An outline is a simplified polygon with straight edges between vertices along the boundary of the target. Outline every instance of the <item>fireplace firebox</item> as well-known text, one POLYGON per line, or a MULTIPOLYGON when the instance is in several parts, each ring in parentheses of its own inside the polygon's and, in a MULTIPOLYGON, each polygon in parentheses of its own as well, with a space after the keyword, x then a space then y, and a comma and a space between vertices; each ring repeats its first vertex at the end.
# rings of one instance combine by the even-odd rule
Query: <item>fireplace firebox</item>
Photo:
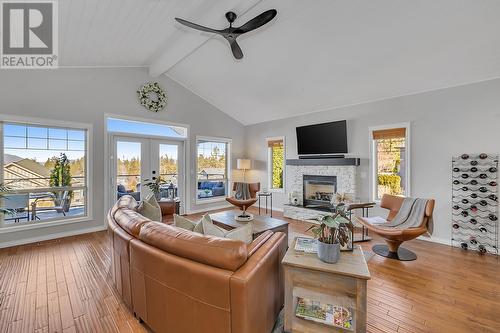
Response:
POLYGON ((303 206, 307 208, 313 208, 328 207, 332 198, 337 192, 337 176, 309 175, 303 175, 303 206))

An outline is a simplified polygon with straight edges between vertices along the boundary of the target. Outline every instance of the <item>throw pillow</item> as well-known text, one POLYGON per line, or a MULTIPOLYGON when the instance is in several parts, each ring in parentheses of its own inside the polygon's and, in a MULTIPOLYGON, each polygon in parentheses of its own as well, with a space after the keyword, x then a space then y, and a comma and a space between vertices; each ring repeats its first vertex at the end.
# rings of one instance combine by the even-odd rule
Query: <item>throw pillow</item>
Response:
POLYGON ((146 199, 142 201, 139 207, 138 212, 142 215, 153 221, 161 222, 162 220, 162 216, 161 209, 154 195, 149 195, 146 199))
POLYGON ((175 214, 174 215, 174 226, 191 231, 203 234, 202 221, 194 222, 182 216, 175 214))
POLYGON ((210 235, 225 238, 240 240, 248 244, 253 241, 252 226, 250 223, 240 227, 230 230, 226 230, 222 228, 215 225, 208 215, 203 216, 202 220, 203 230, 205 235, 210 235))

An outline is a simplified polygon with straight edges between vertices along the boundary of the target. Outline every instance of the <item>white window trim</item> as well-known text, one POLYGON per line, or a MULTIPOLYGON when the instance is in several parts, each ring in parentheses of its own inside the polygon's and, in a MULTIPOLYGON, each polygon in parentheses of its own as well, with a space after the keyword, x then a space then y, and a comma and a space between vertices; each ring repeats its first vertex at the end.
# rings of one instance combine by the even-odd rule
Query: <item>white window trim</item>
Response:
POLYGON ((229 197, 232 191, 232 183, 231 179, 232 173, 232 151, 231 153, 232 145, 232 139, 230 138, 219 137, 201 136, 196 136, 195 143, 195 155, 194 186, 194 196, 196 205, 201 205, 215 203, 225 201, 227 197, 229 197), (198 198, 197 185, 198 187, 198 141, 210 141, 223 143, 227 143, 226 161, 227 159, 227 177, 228 187, 227 191, 226 196, 223 196, 215 198, 206 198, 202 199, 198 198))
POLYGON ((389 124, 388 125, 374 126, 369 128, 369 133, 371 164, 370 162, 371 172, 371 196, 372 200, 378 204, 380 203, 380 199, 377 198, 377 192, 378 188, 377 183, 377 157, 376 155, 377 151, 376 142, 373 138, 372 132, 378 130, 383 130, 395 128, 405 128, 406 132, 405 136, 406 180, 405 188, 406 192, 405 195, 409 197, 411 194, 411 122, 404 122, 403 123, 389 124))
POLYGON ((286 183, 286 136, 278 136, 276 137, 266 137, 267 163, 267 177, 268 191, 275 193, 285 193, 286 183), (283 142, 284 155, 283 162, 283 188, 280 189, 276 188, 272 188, 272 161, 271 151, 267 144, 270 141, 275 141, 277 140, 282 140, 283 142))
MULTIPOLYGON (((87 204, 86 211, 86 215, 72 218, 52 220, 52 219, 41 222, 26 222, 21 225, 5 226, 3 220, 0 221, 0 234, 6 233, 17 232, 25 230, 38 229, 61 225, 83 222, 88 222, 93 220, 93 124, 68 121, 55 120, 46 118, 28 117, 0 114, 1 123, 19 123, 33 125, 37 125, 49 127, 57 127, 87 130, 87 135, 85 145, 87 194, 86 195, 87 204)), ((0 126, 0 164, 3 165, 4 156, 3 133, 3 126, 0 126)), ((3 182, 3 168, 0 174, 0 183, 3 182)))

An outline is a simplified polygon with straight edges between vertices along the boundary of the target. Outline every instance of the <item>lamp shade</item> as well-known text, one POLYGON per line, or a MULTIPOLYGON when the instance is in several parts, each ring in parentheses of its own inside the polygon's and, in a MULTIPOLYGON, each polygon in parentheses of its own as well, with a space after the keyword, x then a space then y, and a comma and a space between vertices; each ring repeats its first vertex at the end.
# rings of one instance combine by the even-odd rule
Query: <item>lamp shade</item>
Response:
POLYGON ((237 159, 237 169, 242 170, 246 170, 251 169, 251 160, 249 159, 237 159))

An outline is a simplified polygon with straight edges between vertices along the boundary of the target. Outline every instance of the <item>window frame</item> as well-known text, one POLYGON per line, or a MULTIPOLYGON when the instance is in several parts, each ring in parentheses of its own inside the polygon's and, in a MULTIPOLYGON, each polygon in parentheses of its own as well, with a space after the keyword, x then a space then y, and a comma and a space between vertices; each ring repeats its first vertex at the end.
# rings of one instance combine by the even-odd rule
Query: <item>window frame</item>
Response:
POLYGON ((399 123, 384 125, 369 127, 370 152, 371 160, 370 166, 371 170, 371 199, 378 204, 382 201, 378 197, 378 190, 377 171, 378 167, 377 152, 377 147, 376 140, 373 139, 373 132, 379 130, 385 130, 397 128, 405 128, 405 159, 406 163, 405 165, 406 169, 405 194, 406 197, 411 196, 411 122, 405 122, 399 123))
POLYGON ((0 131, 0 163, 2 167, 0 174, 0 183, 3 183, 4 179, 3 162, 4 164, 4 136, 3 123, 17 123, 25 125, 39 126, 51 128, 58 128, 84 130, 86 131, 85 146, 85 161, 86 173, 85 177, 86 197, 86 205, 85 214, 80 216, 74 217, 47 219, 43 221, 34 222, 30 221, 17 225, 5 225, 3 218, 0 218, 0 234, 6 233, 17 232, 25 230, 45 228, 53 226, 70 224, 74 223, 94 221, 93 203, 94 199, 93 192, 93 125, 88 123, 84 123, 69 121, 54 120, 48 118, 26 117, 0 114, 0 131))
POLYGON ((219 137, 201 136, 196 136, 195 143, 195 180, 194 185, 195 203, 199 205, 225 201, 227 197, 230 197, 232 190, 232 183, 231 179, 232 169, 232 151, 231 153, 232 139, 230 138, 219 137), (208 141, 213 142, 224 143, 227 145, 226 160, 226 174, 227 190, 225 196, 206 198, 198 198, 198 154, 198 143, 201 141, 208 141))
POLYGON ((286 185, 286 136, 277 136, 275 137, 266 137, 267 161, 267 177, 268 191, 275 193, 285 193, 286 185), (268 141, 279 141, 280 139, 283 143, 283 187, 281 188, 272 188, 272 150, 268 145, 268 141))

